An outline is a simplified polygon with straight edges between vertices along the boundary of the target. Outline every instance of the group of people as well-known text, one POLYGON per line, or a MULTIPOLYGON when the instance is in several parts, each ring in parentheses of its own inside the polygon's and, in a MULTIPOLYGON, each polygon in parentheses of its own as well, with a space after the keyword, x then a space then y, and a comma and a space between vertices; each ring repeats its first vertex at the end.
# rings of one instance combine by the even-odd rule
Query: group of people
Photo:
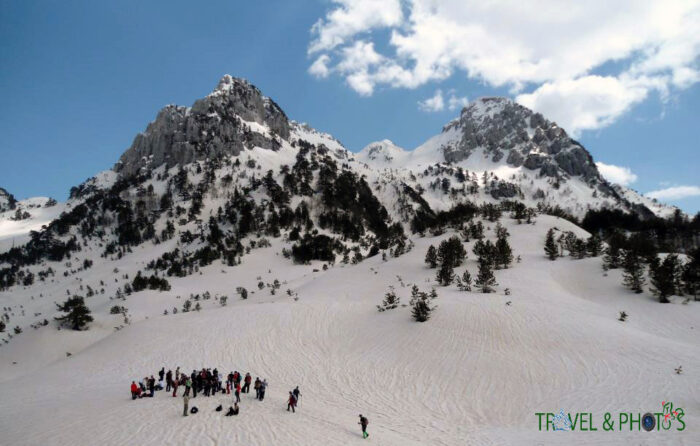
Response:
MULTIPOLYGON (((234 401, 224 416, 237 416, 240 410, 239 406, 241 393, 249 393, 252 380, 250 373, 243 375, 237 371, 229 372, 224 381, 217 368, 204 368, 200 371, 193 370, 189 375, 180 371, 180 367, 177 367, 174 373, 169 369, 166 373, 164 367, 158 372, 158 382, 153 375, 145 377, 137 383, 132 380, 131 389, 132 399, 147 397, 153 397, 156 390, 172 391, 172 396, 176 398, 179 387, 184 387, 183 398, 183 416, 187 416, 198 412, 196 407, 189 408, 190 398, 195 398, 198 393, 207 397, 214 396, 218 391, 229 396, 233 391, 234 401)), ((268 384, 267 380, 256 377, 253 385, 257 400, 263 401, 268 384)), ((294 413, 301 397, 299 386, 289 392, 287 411, 294 413)), ((368 437, 367 429, 368 419, 360 414, 359 417, 364 439, 368 437)), ((215 410, 218 412, 224 410, 220 404, 215 410)))

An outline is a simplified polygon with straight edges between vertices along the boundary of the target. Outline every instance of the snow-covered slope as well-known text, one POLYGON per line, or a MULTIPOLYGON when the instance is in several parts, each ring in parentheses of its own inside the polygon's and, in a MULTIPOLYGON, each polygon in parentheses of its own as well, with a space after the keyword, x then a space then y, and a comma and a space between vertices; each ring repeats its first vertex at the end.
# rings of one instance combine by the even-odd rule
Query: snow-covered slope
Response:
MULTIPOLYGON (((201 270, 202 275, 172 280, 173 289, 168 293, 142 292, 117 302, 129 308, 132 324, 116 332, 112 327, 121 324, 121 316, 106 315, 110 292, 90 298, 87 303, 100 315, 87 333, 43 327, 18 336, 0 351, 0 427, 5 445, 39 445, 100 444, 231 444, 348 445, 362 442, 356 418, 359 412, 370 418, 370 441, 383 445, 534 444, 569 444, 697 444, 699 386, 700 350, 697 339, 700 316, 698 305, 660 305, 648 295, 636 295, 622 289, 617 272, 603 277, 599 259, 547 261, 541 252, 544 235, 549 226, 586 234, 566 221, 541 215, 535 225, 517 225, 512 219, 504 221, 521 262, 497 274, 498 293, 489 295, 459 292, 455 287, 438 287, 438 309, 426 324, 412 322, 408 307, 379 314, 374 307, 391 286, 407 304, 412 283, 426 290, 434 286, 434 271, 425 266, 422 258, 428 246, 447 236, 418 238, 413 252, 385 262, 378 256, 356 265, 338 265, 322 272, 318 264, 293 266, 280 255, 281 244, 253 251, 242 266, 230 268, 215 264, 201 270), (196 416, 181 417, 181 400, 158 391, 155 398, 131 401, 127 390, 131 380, 179 366, 186 371, 203 367, 248 371, 271 382, 264 403, 244 394, 239 417, 230 420, 213 408, 231 405, 231 396, 198 397, 190 402, 201 410, 196 416), (686 431, 606 432, 601 429, 604 412, 655 412, 668 400, 685 409, 686 431), (535 412, 557 412, 561 409, 592 413, 599 432, 539 432, 535 412), (202 311, 163 316, 163 309, 181 308, 185 296, 209 290, 213 298, 201 301, 202 311), (285 412, 287 391, 299 384, 303 399, 296 415, 285 412), (258 279, 269 284, 276 278, 283 283, 278 294, 256 288, 258 279), (255 290, 246 301, 234 296, 236 285, 255 290), (621 309, 631 314, 627 323, 616 320, 621 309), (214 299, 223 294, 230 297, 225 308, 214 299), (686 372, 680 376, 672 371, 680 364, 686 372), (512 295, 502 295, 507 286, 512 295)), ((12 306, 16 323, 49 316, 65 284, 47 285, 41 291, 30 288, 0 295, 4 306, 12 306), (21 303, 28 314, 19 317, 21 303)), ((151 256, 147 250, 138 249, 121 261, 105 263, 71 277, 71 287, 105 284, 111 292, 113 269, 133 275, 151 256)), ((475 273, 475 260, 467 260, 465 267, 475 273)))

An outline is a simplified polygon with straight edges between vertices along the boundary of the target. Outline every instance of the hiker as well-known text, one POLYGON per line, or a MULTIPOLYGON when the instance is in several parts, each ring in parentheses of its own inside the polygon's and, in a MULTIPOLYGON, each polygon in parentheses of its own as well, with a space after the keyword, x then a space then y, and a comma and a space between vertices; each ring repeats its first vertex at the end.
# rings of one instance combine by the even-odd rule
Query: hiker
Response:
POLYGON ((231 392, 230 393, 231 388, 231 381, 230 383, 227 379, 226 384, 226 390, 225 392, 228 396, 231 392))
POLYGON ((188 394, 184 394, 186 395, 183 395, 184 408, 183 412, 183 416, 188 416, 188 406, 189 400, 190 398, 188 394))
POLYGON ((180 368, 179 366, 176 368, 175 379, 178 383, 180 379, 180 368))
POLYGON ((268 384, 265 378, 263 380, 260 385, 260 396, 259 400, 261 401, 265 400, 264 399, 266 388, 268 384))
POLYGON ((293 389, 293 393, 298 403, 299 400, 299 396, 300 398, 301 394, 299 390, 299 386, 296 386, 294 390, 293 389))
POLYGON ((165 372, 164 367, 158 372, 159 376, 159 381, 163 381, 165 372))
POLYGON ((189 396, 190 391, 192 384, 192 382, 190 378, 187 378, 185 382, 185 395, 189 396))
POLYGON ((240 382, 236 384, 235 393, 236 402, 240 402, 240 397, 241 389, 240 382))
POLYGON ((260 398, 260 387, 261 383, 258 376, 256 379, 254 385, 254 389, 256 393, 256 399, 259 400, 260 398))
POLYGON ((367 428, 368 423, 368 419, 360 414, 359 416, 360 420, 359 424, 361 425, 363 434, 363 438, 367 438, 369 435, 366 430, 367 428))
POLYGON ((179 385, 179 380, 175 379, 177 380, 173 381, 172 388, 173 386, 173 397, 176 397, 177 390, 179 385))
POLYGON ((149 380, 148 378, 148 389, 150 393, 150 395, 148 396, 152 397, 154 396, 155 384, 155 379, 152 375, 149 380))
POLYGON ((136 381, 132 381, 131 387, 131 391, 132 399, 133 400, 137 399, 139 392, 140 389, 139 388, 135 382, 136 381))
POLYGON ((288 406, 287 411, 290 411, 290 407, 292 411, 294 414, 295 412, 295 407, 297 403, 297 400, 292 391, 289 392, 288 406))
POLYGON ((169 369, 166 375, 166 391, 170 392, 172 385, 172 371, 170 370, 169 369))
POLYGON ((244 379, 244 385, 242 391, 244 393, 249 393, 249 391, 252 379, 250 373, 246 373, 246 375, 244 379))

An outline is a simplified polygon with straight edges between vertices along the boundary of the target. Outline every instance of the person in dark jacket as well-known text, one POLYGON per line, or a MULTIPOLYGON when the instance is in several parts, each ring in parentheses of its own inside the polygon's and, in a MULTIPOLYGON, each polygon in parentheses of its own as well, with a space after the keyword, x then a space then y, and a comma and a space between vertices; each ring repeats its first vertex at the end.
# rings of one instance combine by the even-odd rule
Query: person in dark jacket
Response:
POLYGON ((165 372, 164 367, 159 371, 158 375, 159 373, 159 381, 163 381, 165 372))
POLYGON ((170 392, 172 385, 172 372, 173 371, 169 370, 168 371, 166 374, 166 391, 170 392))
POLYGON ((288 406, 287 411, 290 411, 290 407, 293 413, 295 413, 295 409, 297 402, 297 400, 292 391, 289 392, 288 406))
POLYGON ((369 435, 366 430, 367 428, 368 423, 368 419, 361 414, 359 415, 360 421, 361 422, 357 423, 361 425, 363 434, 363 438, 367 438, 369 435))

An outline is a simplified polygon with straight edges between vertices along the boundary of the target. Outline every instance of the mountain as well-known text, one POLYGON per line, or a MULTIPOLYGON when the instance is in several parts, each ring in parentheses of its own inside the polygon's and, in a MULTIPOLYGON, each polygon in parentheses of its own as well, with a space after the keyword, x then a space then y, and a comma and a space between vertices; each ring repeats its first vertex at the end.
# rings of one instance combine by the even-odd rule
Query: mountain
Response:
POLYGON ((13 210, 15 207, 16 201, 15 197, 6 190, 0 187, 0 212, 4 212, 9 210, 13 210))
MULTIPOLYGON (((659 412, 661 400, 685 409, 688 428, 700 420, 687 406, 700 399, 700 349, 696 340, 700 314, 688 291, 694 276, 678 278, 680 271, 689 271, 700 225, 677 213, 668 221, 652 216, 666 208, 601 178, 587 151, 550 121, 505 99, 476 100, 434 137, 410 152, 385 139, 353 154, 330 135, 293 120, 248 81, 225 76, 211 94, 188 107, 165 106, 112 167, 72 188, 65 204, 44 198, 23 200, 0 215, 0 443, 18 445, 118 444, 271 444, 344 445, 359 442, 358 413, 368 416, 372 441, 388 445, 545 444, 552 433, 538 430, 536 413, 586 410, 600 431, 613 394, 625 412, 659 412), (224 418, 214 407, 231 405, 231 394, 192 398, 199 412, 182 418, 182 399, 160 390, 151 398, 132 400, 127 387, 162 369, 187 372, 204 368, 251 373, 271 383, 263 403, 244 393, 237 419, 224 418), (644 271, 662 258, 675 287, 665 305, 644 285, 639 294, 622 286, 621 254, 633 248, 644 271), (82 300, 92 318, 82 331, 62 322, 63 309, 82 300), (299 385, 303 401, 295 414, 284 412, 288 391, 299 385), (423 324, 412 318, 416 301, 434 309, 423 324), (558 257, 550 261, 543 249, 550 230, 558 257), (489 294, 476 284, 488 270, 495 277, 489 294), (679 246, 689 252, 675 264, 672 256, 657 254, 679 246), (389 295, 399 299, 394 308, 377 311, 389 295), (621 220, 630 234, 615 231, 621 220), (466 271, 475 279, 467 291, 466 271)), ((673 444, 698 444, 696 430, 661 432, 673 444)), ((615 444, 637 443, 640 433, 626 428, 604 434, 615 444)), ((568 444, 590 444, 590 432, 568 432, 568 444)))

